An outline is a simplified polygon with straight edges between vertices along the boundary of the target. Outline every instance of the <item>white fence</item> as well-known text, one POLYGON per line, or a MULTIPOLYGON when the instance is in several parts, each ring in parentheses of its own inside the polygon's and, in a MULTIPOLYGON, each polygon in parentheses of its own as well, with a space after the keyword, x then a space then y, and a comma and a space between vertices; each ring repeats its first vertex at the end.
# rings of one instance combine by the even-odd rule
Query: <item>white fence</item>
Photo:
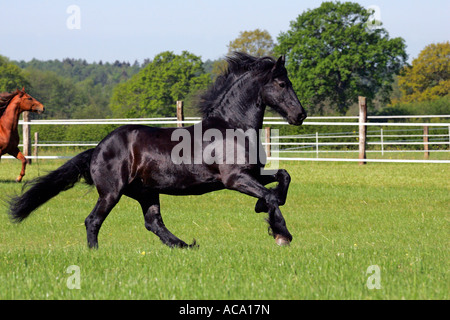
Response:
MULTIPOLYGON (((418 129, 386 130, 382 128, 378 131, 371 130, 366 137, 369 139, 375 138, 379 141, 369 141, 366 145, 370 145, 380 146, 380 150, 368 150, 365 152, 374 153, 380 153, 384 156, 384 153, 400 152, 423 152, 431 150, 388 150, 385 148, 389 146, 428 145, 441 145, 450 146, 450 127, 439 128, 434 128, 442 132, 447 131, 443 134, 425 134, 422 129, 418 129), (412 134, 391 134, 398 131, 405 132, 405 131, 412 132, 412 134), (390 140, 394 138, 398 139, 401 138, 401 140, 390 140), (422 134, 414 134, 414 133, 422 132, 422 134)), ((357 132, 325 133, 325 134, 317 132, 315 134, 297 135, 283 136, 275 137, 279 140, 286 139, 297 139, 305 142, 282 142, 270 143, 270 145, 286 146, 291 148, 286 148, 281 152, 288 153, 316 153, 317 155, 321 152, 346 153, 356 152, 358 150, 319 150, 321 146, 357 146, 360 142, 320 142, 321 140, 340 139, 352 139, 356 141, 359 139, 359 135, 354 134, 357 132), (315 149, 312 151, 302 150, 306 148, 310 148, 315 149), (310 142, 307 140, 315 140, 310 142)), ((433 152, 450 152, 450 148, 446 150, 433 150, 433 152)))
MULTIPOLYGON (((394 152, 450 152, 450 123, 417 122, 365 122, 364 126, 368 127, 367 146, 379 146, 378 150, 367 150, 366 153, 379 153, 383 154, 394 152), (417 131, 410 134, 395 134, 391 127, 417 127, 417 131), (391 146, 424 146, 424 149, 404 150, 387 150, 391 146), (429 127, 431 131, 439 131, 423 134, 423 127, 429 127), (442 147, 438 150, 433 150, 428 147, 433 145, 442 147), (392 141, 393 138, 401 138, 402 140, 392 141), (379 127, 376 132, 372 129, 379 127)), ((338 158, 320 158, 320 154, 333 153, 355 153, 359 150, 347 150, 360 144, 356 127, 356 131, 340 133, 320 133, 305 135, 296 135, 271 137, 270 143, 263 143, 272 146, 278 146, 279 154, 268 158, 273 160, 312 161, 328 161, 361 162, 361 159, 338 158), (313 153, 316 157, 294 157, 295 153, 300 154, 313 153), (335 139, 353 139, 353 142, 338 142, 328 141, 335 139), (348 148, 345 150, 329 150, 330 147, 337 147, 348 148), (280 154, 290 155, 290 157, 280 156, 280 154)), ((201 118, 186 118, 182 121, 173 118, 123 119, 43 120, 19 121, 19 125, 117 125, 134 124, 157 125, 190 125, 199 122, 201 118)), ((309 126, 334 126, 359 127, 362 123, 355 121, 346 122, 360 117, 310 117, 302 125, 309 126), (324 120, 339 120, 330 122, 324 120)), ((382 119, 391 121, 396 120, 417 119, 450 118, 450 115, 428 115, 424 116, 368 116, 369 121, 382 119)), ((67 142, 53 143, 35 143, 34 147, 94 147, 99 142, 67 142)), ((365 159, 364 162, 438 163, 450 163, 450 160, 422 160, 400 159, 365 159)), ((281 117, 265 117, 263 126, 280 125, 289 125, 281 117)), ((71 157, 54 155, 37 156, 38 159, 66 159, 71 157)), ((37 157, 28 155, 29 160, 37 157)), ((405 131, 406 129, 396 129, 405 131)))

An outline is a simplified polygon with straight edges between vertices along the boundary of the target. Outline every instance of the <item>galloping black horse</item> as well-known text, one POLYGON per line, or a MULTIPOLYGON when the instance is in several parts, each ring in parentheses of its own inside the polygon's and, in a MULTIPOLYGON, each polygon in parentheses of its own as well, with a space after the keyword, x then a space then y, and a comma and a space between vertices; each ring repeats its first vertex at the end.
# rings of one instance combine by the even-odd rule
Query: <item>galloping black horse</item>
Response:
MULTIPOLYGON (((217 137, 219 133, 225 136, 230 131, 239 129, 243 132, 261 129, 266 105, 270 106, 294 125, 300 125, 307 116, 293 89, 284 65, 284 56, 277 60, 269 57, 256 58, 242 53, 236 53, 227 58, 228 68, 203 96, 199 107, 203 114, 203 120, 194 126, 183 128, 157 128, 139 125, 125 125, 115 130, 102 140, 97 147, 81 153, 56 170, 45 176, 37 178, 28 184, 28 190, 22 195, 11 199, 9 212, 13 222, 21 222, 33 211, 60 192, 71 188, 82 176, 87 183, 96 186, 99 196, 97 203, 85 221, 89 248, 98 248, 98 233, 103 222, 123 194, 140 202, 145 220, 145 227, 156 234, 164 244, 173 247, 193 247, 196 243, 189 245, 175 236, 165 227, 160 212, 159 194, 182 195, 196 195, 222 189, 235 190, 259 199, 254 211, 268 213, 269 230, 279 245, 289 244, 292 239, 279 207, 285 203, 290 179, 288 172, 282 169, 268 175, 263 172, 264 160, 250 161, 251 151, 246 142, 244 162, 236 163, 235 159, 211 162, 196 155, 195 148, 202 152, 211 145, 212 138, 206 140, 203 135, 212 128, 217 137), (201 137, 188 140, 194 152, 183 150, 182 162, 174 158, 174 148, 179 145, 180 137, 188 135, 195 137, 199 132, 201 137), (272 182, 279 182, 275 188, 269 189, 263 186, 272 182), (184 130, 182 134, 177 134, 177 130, 184 130)), ((258 148, 261 148, 258 135, 258 148)), ((238 149, 236 141, 234 147, 238 149)))

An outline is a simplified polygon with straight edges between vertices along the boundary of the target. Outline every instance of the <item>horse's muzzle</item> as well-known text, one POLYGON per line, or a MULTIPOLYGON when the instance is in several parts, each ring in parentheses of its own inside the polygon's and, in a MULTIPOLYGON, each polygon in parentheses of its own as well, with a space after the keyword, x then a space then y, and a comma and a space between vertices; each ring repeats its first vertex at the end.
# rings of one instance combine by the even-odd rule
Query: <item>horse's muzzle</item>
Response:
POLYGON ((36 114, 43 114, 45 111, 45 107, 41 107, 43 108, 37 108, 31 111, 38 113, 36 114))
POLYGON ((298 122, 300 126, 303 122, 307 117, 307 116, 306 112, 302 113, 301 113, 298 118, 298 122))
POLYGON ((296 126, 302 125, 303 121, 307 118, 307 114, 305 113, 301 113, 296 117, 298 118, 292 119, 288 118, 288 123, 291 125, 298 125, 296 126))

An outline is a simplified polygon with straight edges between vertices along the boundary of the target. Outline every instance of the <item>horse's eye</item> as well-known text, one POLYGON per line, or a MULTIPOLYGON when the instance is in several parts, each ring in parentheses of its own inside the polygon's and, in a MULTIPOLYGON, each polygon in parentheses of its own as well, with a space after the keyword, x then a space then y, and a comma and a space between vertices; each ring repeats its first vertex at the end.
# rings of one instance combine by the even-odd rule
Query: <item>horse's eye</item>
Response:
POLYGON ((29 97, 31 98, 26 98, 29 100, 33 100, 33 98, 29 97))
POLYGON ((285 82, 280 82, 278 83, 281 88, 285 88, 286 84, 285 82))

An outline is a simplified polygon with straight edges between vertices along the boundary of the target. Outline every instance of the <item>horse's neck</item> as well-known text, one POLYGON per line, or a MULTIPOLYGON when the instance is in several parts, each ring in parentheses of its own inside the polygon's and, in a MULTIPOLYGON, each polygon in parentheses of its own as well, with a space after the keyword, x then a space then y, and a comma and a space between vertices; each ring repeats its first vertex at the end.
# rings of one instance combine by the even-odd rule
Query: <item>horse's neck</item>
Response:
MULTIPOLYGON (((217 106, 216 112, 214 112, 214 116, 221 118, 229 124, 231 128, 244 129, 242 130, 253 129, 261 129, 265 110, 265 106, 262 102, 258 88, 261 85, 252 84, 250 79, 242 88, 235 84, 222 98, 221 104, 217 106)), ((246 77, 240 80, 245 81, 250 77, 246 77)))
POLYGON ((21 111, 19 107, 19 102, 13 101, 11 101, 3 114, 0 119, 0 124, 3 130, 8 131, 12 131, 17 130, 19 118, 21 111))

